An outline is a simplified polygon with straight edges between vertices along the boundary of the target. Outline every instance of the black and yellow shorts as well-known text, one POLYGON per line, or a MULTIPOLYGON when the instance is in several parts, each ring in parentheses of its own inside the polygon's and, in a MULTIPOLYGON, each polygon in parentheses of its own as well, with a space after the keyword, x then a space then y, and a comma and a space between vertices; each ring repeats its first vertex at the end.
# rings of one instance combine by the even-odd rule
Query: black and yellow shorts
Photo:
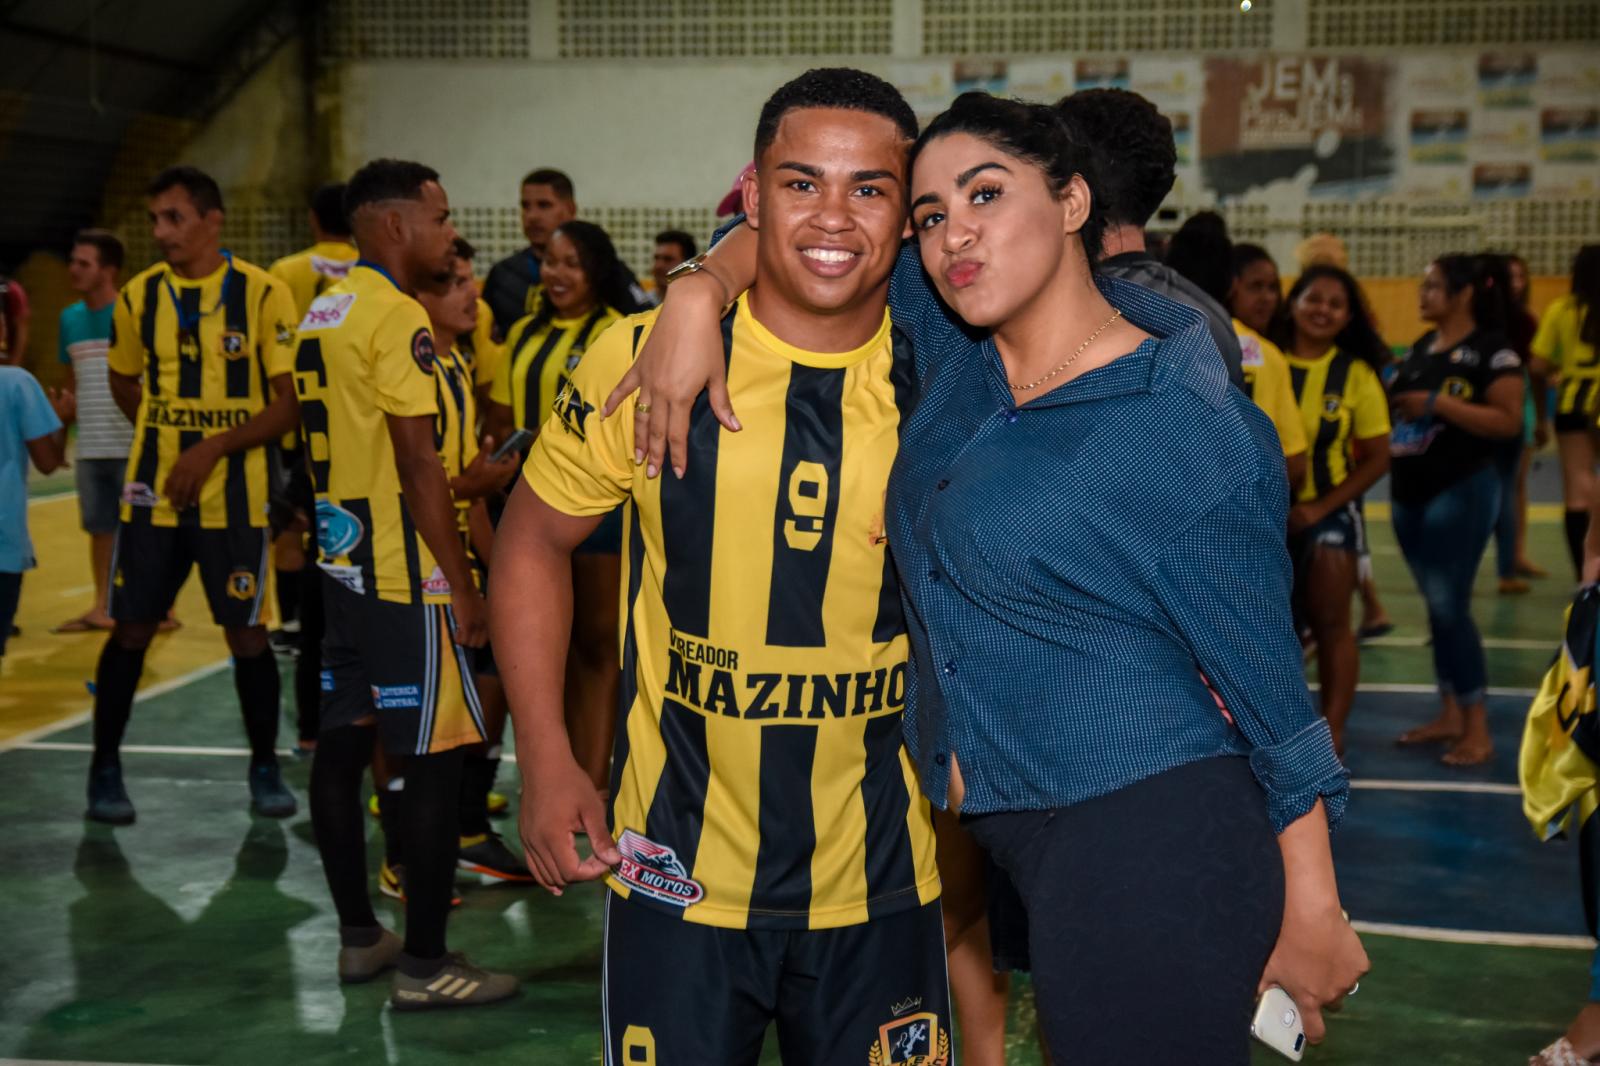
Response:
POLYGON ((606 1066, 677 1066, 681 1063, 756 1066, 768 1026, 775 1022, 783 1062, 788 1066, 947 1064, 954 1060, 942 914, 938 900, 848 927, 790 931, 729 929, 692 922, 606 891, 602 988, 606 1066))
POLYGON ((472 650, 455 644, 453 612, 447 604, 397 604, 356 593, 324 573, 321 583, 326 621, 322 649, 320 728, 325 731, 354 724, 368 716, 375 716, 383 749, 394 755, 426 755, 480 742, 485 738, 482 711, 472 679, 472 650))
POLYGON ((261 625, 268 560, 268 532, 264 528, 245 526, 211 530, 194 525, 155 526, 136 515, 134 520, 118 522, 111 565, 110 613, 115 620, 128 623, 156 623, 165 619, 196 564, 215 623, 228 629, 261 625))
POLYGON ((1553 418, 1554 430, 1558 433, 1567 433, 1587 431, 1595 427, 1597 412, 1600 412, 1600 378, 1588 377, 1567 377, 1556 386, 1556 403, 1553 418))

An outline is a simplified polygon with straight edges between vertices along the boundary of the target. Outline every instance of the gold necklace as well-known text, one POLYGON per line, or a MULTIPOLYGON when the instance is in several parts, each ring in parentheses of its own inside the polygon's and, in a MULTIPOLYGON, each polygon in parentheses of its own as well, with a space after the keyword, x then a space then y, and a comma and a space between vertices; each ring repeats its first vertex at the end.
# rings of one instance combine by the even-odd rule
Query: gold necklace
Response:
POLYGON ((1118 309, 1080 344, 1072 356, 1042 377, 1028 384, 1016 385, 1008 385, 1014 391, 1030 391, 1047 382, 1071 366, 1094 340, 1107 328, 1121 316, 1122 312, 1118 309))

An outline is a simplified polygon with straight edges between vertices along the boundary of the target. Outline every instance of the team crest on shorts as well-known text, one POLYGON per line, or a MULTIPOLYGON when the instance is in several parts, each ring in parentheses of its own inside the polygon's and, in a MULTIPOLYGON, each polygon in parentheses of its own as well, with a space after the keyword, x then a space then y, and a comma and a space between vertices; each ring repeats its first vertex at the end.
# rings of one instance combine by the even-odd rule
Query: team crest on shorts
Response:
POLYGON ((255 598, 257 589, 256 577, 253 572, 241 569, 231 572, 227 579, 227 596, 243 601, 249 601, 255 598))
POLYGON ((950 1035, 942 1029, 937 1015, 929 1011, 894 1020, 880 1027, 878 1040, 869 1053, 868 1066, 947 1066, 950 1059, 950 1035))
POLYGON ((622 857, 614 872, 617 877, 634 891, 674 906, 687 907, 700 901, 704 895, 703 887, 692 879, 673 849, 657 843, 631 830, 625 830, 616 843, 622 857))

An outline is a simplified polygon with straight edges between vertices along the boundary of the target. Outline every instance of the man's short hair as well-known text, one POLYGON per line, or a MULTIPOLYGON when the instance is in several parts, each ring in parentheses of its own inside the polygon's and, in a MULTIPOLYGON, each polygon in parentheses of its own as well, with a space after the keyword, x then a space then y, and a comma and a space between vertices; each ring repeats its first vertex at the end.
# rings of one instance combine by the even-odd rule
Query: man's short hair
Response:
POLYGON ((81 245, 87 245, 95 248, 100 266, 121 270, 125 261, 125 249, 120 239, 111 231, 103 229, 83 229, 76 233, 73 242, 74 247, 81 245))
POLYGON ((667 244, 674 244, 678 245, 685 259, 694 257, 698 251, 694 237, 685 231, 669 229, 658 233, 653 240, 656 245, 667 244))
POLYGON ((529 172, 522 180, 522 186, 541 185, 549 186, 558 197, 573 202, 575 198, 574 184, 568 175, 561 171, 551 168, 539 168, 529 172))
POLYGON ((758 168, 764 151, 775 141, 779 124, 784 115, 793 110, 815 108, 838 108, 880 115, 892 121, 906 141, 915 141, 918 131, 915 114, 898 89, 880 77, 852 68, 816 68, 807 71, 776 90, 762 107, 755 134, 754 155, 758 168))
POLYGON ((318 187, 312 194, 309 205, 320 229, 326 234, 332 236, 349 237, 350 227, 345 214, 344 199, 346 187, 344 183, 327 183, 318 187))
POLYGON ((1170 191, 1175 181, 1176 152, 1171 123, 1150 101, 1137 93, 1115 88, 1084 90, 1067 95, 1056 106, 1081 138, 1094 148, 1100 159, 1101 191, 1109 224, 1144 227, 1170 191))
POLYGON ((202 215, 214 210, 219 212, 224 210, 222 194, 217 182, 208 174, 196 167, 189 165, 176 165, 162 170, 151 180, 146 189, 146 195, 153 198, 175 187, 182 187, 186 191, 198 212, 202 215))
POLYGON ((472 261, 477 255, 476 249, 464 238, 457 235, 453 245, 454 256, 464 261, 472 261))
POLYGON ((396 199, 419 200, 422 196, 422 186, 429 182, 438 182, 438 172, 423 164, 411 161, 382 158, 368 162, 354 174, 346 185, 343 202, 344 215, 352 220, 361 207, 396 199))

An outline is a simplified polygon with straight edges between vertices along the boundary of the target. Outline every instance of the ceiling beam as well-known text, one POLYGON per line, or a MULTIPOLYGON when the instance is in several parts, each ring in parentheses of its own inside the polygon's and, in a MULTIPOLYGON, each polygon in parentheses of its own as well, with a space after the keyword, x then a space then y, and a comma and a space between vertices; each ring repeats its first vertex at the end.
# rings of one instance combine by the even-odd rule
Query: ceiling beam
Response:
POLYGON ((74 34, 27 25, 9 19, 0 23, 0 34, 7 34, 80 51, 93 51, 99 55, 162 68, 191 75, 203 75, 211 73, 207 66, 167 56, 99 41, 94 42, 74 34))

